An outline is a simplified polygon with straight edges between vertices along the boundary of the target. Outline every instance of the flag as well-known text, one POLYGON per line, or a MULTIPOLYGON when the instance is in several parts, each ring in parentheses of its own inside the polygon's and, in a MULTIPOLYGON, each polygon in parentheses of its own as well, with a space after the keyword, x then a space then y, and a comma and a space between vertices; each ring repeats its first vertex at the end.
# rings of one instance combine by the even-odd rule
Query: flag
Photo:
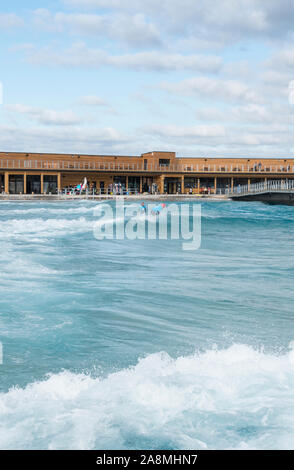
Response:
POLYGON ((87 179, 85 176, 84 181, 82 185, 82 188, 80 189, 85 190, 87 186, 87 179))

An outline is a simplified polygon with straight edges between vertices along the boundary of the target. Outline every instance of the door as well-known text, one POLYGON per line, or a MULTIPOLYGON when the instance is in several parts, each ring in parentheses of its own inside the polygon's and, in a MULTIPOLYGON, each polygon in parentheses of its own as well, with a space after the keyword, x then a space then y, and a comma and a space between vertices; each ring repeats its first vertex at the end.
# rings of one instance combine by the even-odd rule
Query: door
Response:
POLYGON ((28 195, 33 193, 36 194, 40 194, 41 192, 41 176, 39 175, 27 175, 26 191, 28 195))
POLYGON ((24 193, 24 176, 22 175, 9 175, 9 193, 12 194, 17 194, 24 193))
POLYGON ((177 178, 165 178, 164 183, 164 192, 168 193, 169 194, 175 194, 181 190, 181 181, 177 178))
POLYGON ((57 193, 58 184, 57 183, 57 176, 53 175, 44 175, 43 180, 43 187, 44 193, 49 193, 53 194, 57 193))

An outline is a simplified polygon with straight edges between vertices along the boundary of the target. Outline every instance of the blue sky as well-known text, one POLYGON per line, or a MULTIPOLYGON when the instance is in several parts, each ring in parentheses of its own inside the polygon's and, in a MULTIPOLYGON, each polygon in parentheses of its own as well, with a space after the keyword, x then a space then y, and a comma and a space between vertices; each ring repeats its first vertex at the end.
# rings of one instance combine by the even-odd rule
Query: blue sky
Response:
POLYGON ((293 126, 294 122, 294 106, 291 102, 289 84, 294 78, 294 54, 293 39, 294 3, 287 0, 204 0, 200 1, 192 0, 97 0, 13 1, 0 7, 1 42, 0 47, 1 67, 0 80, 3 85, 3 103, 0 107, 0 149, 4 151, 53 152, 133 155, 152 150, 171 150, 182 156, 294 156, 293 126))

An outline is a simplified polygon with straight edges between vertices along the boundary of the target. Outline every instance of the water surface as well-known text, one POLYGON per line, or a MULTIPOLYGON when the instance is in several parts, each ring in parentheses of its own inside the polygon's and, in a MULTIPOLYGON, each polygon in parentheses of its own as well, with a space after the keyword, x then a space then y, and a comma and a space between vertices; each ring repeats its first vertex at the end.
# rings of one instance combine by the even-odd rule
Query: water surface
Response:
POLYGON ((183 251, 181 240, 96 240, 93 235, 95 201, 66 202, 0 202, 0 340, 3 345, 3 363, 0 367, 0 448, 4 448, 161 449, 294 448, 294 360, 293 341, 294 213, 292 207, 240 202, 202 202, 202 245, 198 251, 183 251))

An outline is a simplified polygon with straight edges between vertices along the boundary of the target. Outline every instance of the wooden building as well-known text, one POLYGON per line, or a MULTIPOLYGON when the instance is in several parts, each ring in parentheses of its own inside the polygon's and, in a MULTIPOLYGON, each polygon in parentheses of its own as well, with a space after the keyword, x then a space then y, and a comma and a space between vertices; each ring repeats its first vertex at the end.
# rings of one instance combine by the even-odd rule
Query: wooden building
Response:
POLYGON ((90 155, 33 153, 0 152, 0 191, 7 194, 37 194, 52 193, 76 186, 86 177, 90 187, 95 189, 98 194, 110 192, 117 185, 129 192, 151 192, 155 189, 160 193, 224 193, 227 189, 235 186, 263 181, 280 179, 287 180, 294 180, 294 159, 252 158, 177 158, 174 152, 154 152, 145 153, 140 156, 90 155))

